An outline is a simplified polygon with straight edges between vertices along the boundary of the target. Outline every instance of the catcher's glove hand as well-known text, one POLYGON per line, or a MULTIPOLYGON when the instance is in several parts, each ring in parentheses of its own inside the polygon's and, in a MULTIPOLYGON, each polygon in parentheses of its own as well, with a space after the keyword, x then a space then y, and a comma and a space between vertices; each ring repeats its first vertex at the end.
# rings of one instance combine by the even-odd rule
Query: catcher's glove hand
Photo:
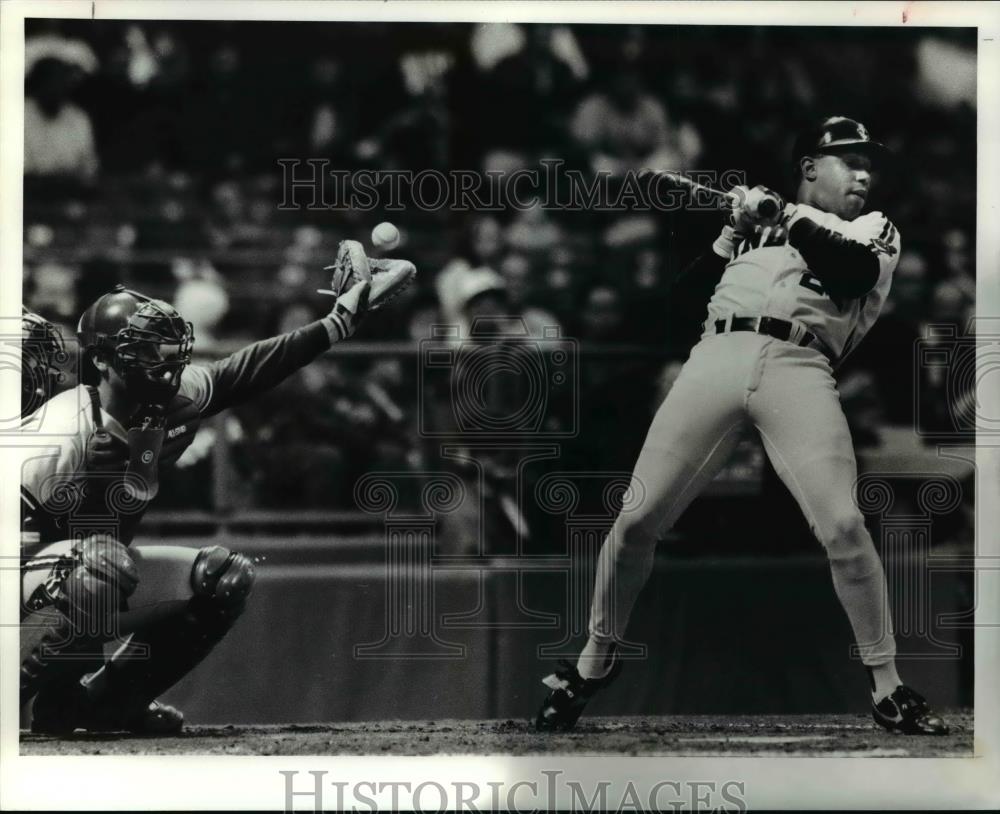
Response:
POLYGON ((361 244, 353 240, 344 240, 340 243, 334 264, 325 268, 332 271, 330 289, 319 289, 320 293, 331 295, 339 298, 359 282, 366 281, 371 284, 368 300, 368 310, 377 310, 387 304, 412 282, 416 274, 415 266, 410 261, 391 259, 374 259, 368 258, 361 244))
POLYGON ((343 340, 353 335, 364 316, 369 309, 369 300, 371 283, 366 280, 361 280, 350 287, 348 291, 338 298, 333 309, 327 317, 331 343, 343 340))

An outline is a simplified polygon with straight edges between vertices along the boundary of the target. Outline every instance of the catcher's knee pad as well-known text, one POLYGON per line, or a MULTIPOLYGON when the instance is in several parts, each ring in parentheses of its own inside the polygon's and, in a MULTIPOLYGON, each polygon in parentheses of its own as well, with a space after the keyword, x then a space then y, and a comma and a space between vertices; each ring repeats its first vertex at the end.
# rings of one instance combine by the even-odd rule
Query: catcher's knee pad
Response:
POLYGON ((29 600, 28 610, 36 610, 51 604, 71 617, 93 617, 122 609, 124 603, 134 592, 139 582, 138 570, 128 548, 113 538, 88 537, 71 549, 70 554, 54 566, 50 575, 29 600))
POLYGON ((233 620, 242 612, 255 580, 255 571, 252 561, 244 555, 219 546, 211 546, 201 550, 195 560, 192 570, 192 586, 195 595, 194 604, 199 609, 226 620, 233 620))

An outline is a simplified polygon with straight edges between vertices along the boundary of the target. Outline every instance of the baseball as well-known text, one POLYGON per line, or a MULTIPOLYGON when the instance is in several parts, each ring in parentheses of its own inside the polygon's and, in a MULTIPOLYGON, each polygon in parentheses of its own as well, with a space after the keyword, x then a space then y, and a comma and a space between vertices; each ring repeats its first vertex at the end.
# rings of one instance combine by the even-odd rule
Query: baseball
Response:
POLYGON ((400 239, 400 235, 399 230, 391 223, 387 222, 383 222, 375 226, 371 235, 372 243, 375 248, 383 250, 391 250, 398 246, 400 239))

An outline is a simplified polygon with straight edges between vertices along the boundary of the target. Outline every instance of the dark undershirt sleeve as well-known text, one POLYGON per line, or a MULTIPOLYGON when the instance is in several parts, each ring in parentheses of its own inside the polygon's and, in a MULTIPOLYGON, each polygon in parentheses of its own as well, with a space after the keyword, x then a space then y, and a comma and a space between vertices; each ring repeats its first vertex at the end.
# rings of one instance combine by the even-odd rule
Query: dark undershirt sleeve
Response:
POLYGON ((331 347, 330 334, 321 319, 297 330, 252 344, 205 367, 211 381, 211 394, 201 411, 203 415, 210 415, 247 400, 272 388, 315 359, 331 347))
POLYGON ((863 296, 873 289, 878 282, 880 270, 878 257, 868 246, 824 228, 804 216, 794 223, 789 232, 789 243, 799 251, 808 266, 810 272, 817 278, 832 297, 856 299, 863 296))

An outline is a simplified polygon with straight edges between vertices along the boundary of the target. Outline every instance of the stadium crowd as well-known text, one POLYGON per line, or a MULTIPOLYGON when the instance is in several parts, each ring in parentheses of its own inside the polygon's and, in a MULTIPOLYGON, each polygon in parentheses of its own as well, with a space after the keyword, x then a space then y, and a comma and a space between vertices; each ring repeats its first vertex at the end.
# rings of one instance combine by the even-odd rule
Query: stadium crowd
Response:
MULTIPOLYGON (((283 24, 279 41, 271 24, 30 20, 26 26, 25 129, 25 303, 68 331, 85 305, 118 281, 171 300, 195 325, 198 351, 208 355, 307 322, 329 305, 314 294, 341 238, 365 239, 375 222, 392 219, 405 233, 399 253, 417 263, 420 282, 387 312, 373 314, 355 341, 417 343, 439 322, 470 323, 475 315, 517 314, 534 336, 550 325, 582 343, 579 399, 587 407, 569 458, 590 466, 628 469, 671 372, 697 336, 704 303, 690 303, 670 283, 678 270, 710 245, 720 223, 713 214, 527 208, 490 212, 282 208, 287 190, 279 160, 322 158, 339 170, 470 170, 507 174, 555 159, 586 174, 603 172, 614 178, 643 167, 744 172, 746 179, 792 194, 790 145, 796 131, 822 113, 860 118, 895 155, 871 201, 900 228, 903 249, 887 311, 840 373, 840 389, 860 447, 879 447, 885 426, 913 424, 915 411, 930 430, 949 430, 968 403, 968 387, 956 389, 945 371, 914 371, 913 348, 930 323, 954 323, 960 336, 973 312, 976 180, 975 39, 966 30, 836 29, 430 24, 283 24), (642 347, 642 354, 608 355, 622 344, 642 347)), ((364 470, 426 466, 429 449, 420 435, 414 354, 334 355, 320 368, 304 370, 265 400, 213 429, 228 436, 254 505, 350 505, 352 483, 364 470), (281 461, 293 460, 309 474, 306 490, 284 480, 281 461)), ((209 476, 210 439, 193 446, 188 464, 209 476)), ((177 505, 209 500, 210 490, 175 487, 177 505)))

